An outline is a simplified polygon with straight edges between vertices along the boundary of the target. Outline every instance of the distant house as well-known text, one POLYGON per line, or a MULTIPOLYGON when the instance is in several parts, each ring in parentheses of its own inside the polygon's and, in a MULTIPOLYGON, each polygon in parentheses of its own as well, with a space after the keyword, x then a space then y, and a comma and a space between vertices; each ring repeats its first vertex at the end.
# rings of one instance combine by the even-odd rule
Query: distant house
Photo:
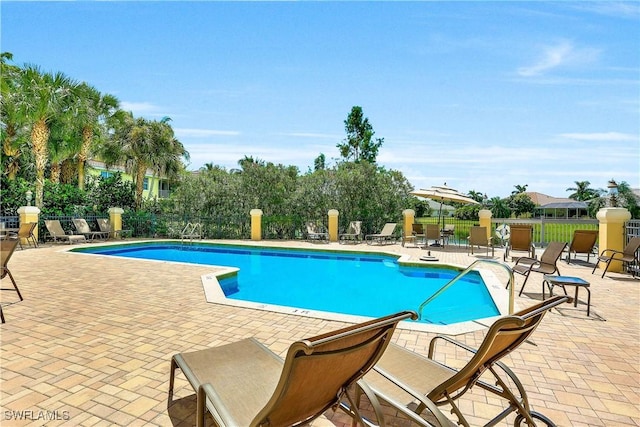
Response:
POLYGON ((534 214, 535 217, 548 218, 581 218, 588 217, 588 206, 586 202, 576 200, 568 198, 559 198, 550 196, 536 192, 527 192, 524 194, 527 194, 536 206, 534 214))
MULTIPOLYGON (((163 198, 168 198, 170 193, 169 183, 168 180, 162 178, 154 177, 152 171, 148 170, 147 169, 143 183, 143 192, 142 196, 144 199, 163 198)), ((122 179, 126 181, 133 181, 132 175, 126 172, 124 168, 120 166, 113 166, 109 168, 106 167, 105 163, 98 160, 88 160, 87 163, 89 167, 87 173, 94 176, 108 177, 119 172, 122 174, 122 179)))

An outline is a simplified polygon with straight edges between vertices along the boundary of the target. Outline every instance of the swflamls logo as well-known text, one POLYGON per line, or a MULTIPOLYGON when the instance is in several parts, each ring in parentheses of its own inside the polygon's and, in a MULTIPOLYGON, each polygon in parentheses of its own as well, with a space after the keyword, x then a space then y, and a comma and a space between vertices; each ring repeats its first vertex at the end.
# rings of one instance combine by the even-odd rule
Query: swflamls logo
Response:
POLYGON ((67 421, 71 419, 69 411, 63 410, 47 411, 49 410, 5 410, 3 413, 3 420, 15 420, 38 421, 67 421))

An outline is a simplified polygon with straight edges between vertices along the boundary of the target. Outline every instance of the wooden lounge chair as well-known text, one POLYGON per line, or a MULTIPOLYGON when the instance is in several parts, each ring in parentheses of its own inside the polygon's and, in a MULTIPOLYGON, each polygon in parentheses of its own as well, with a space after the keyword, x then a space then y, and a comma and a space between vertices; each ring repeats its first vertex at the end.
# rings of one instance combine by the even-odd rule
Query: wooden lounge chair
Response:
POLYGON ((34 223, 21 223, 19 228, 16 234, 18 239, 19 244, 21 249, 24 249, 21 240, 24 238, 30 247, 32 243, 37 249, 37 242, 34 233, 37 223, 33 222, 34 223))
POLYGON ((548 247, 544 251, 539 260, 532 258, 524 257, 518 258, 513 268, 513 272, 526 276, 519 294, 521 295, 531 272, 546 274, 552 274, 556 273, 560 275, 559 269, 557 267, 557 262, 564 250, 567 244, 563 242, 550 242, 548 247))
MULTIPOLYGON (((0 257, 2 261, 0 279, 4 279, 8 276, 14 288, 0 288, 0 290, 11 290, 16 292, 21 302, 23 298, 11 273, 8 267, 8 263, 12 256, 19 242, 17 238, 12 238, 8 239, 0 240, 0 257)), ((5 320, 1 304, 0 306, 0 314, 1 322, 5 324, 5 320)))
POLYGON ((67 234, 61 225, 59 220, 45 220, 45 226, 54 243, 59 240, 66 241, 70 244, 74 242, 85 242, 86 240, 85 236, 81 235, 67 234))
POLYGON ((470 229, 470 233, 468 241, 468 246, 472 255, 474 252, 474 247, 486 247, 487 257, 489 253, 489 248, 491 248, 491 256, 494 256, 494 248, 487 234, 487 228, 479 226, 472 226, 470 229))
POLYGON ((425 249, 429 241, 434 240, 432 246, 441 246, 440 242, 441 236, 440 230, 438 224, 425 224, 425 249))
POLYGON ((505 263, 510 255, 513 262, 515 257, 509 252, 515 251, 526 252, 529 258, 535 258, 535 248, 533 244, 533 227, 529 225, 513 224, 510 227, 510 237, 506 246, 503 259, 505 263))
POLYGON ((284 361, 253 337, 225 345, 192 352, 173 355, 171 362, 168 404, 172 403, 176 368, 180 368, 197 394, 196 426, 203 426, 206 410, 210 413, 216 426, 285 426, 306 424, 346 399, 352 404, 340 406, 358 419, 357 408, 346 390, 362 377, 376 363, 387 346, 398 323, 403 320, 417 317, 414 312, 405 311, 293 343, 289 348, 284 361))
POLYGON ((125 230, 121 229, 115 231, 110 223, 109 219, 103 218, 98 218, 97 221, 100 231, 107 233, 111 237, 116 238, 121 237, 119 238, 124 239, 125 234, 131 234, 131 230, 125 230))
POLYGON ((598 237, 598 230, 575 230, 572 240, 569 246, 566 261, 570 264, 572 252, 574 255, 574 260, 577 254, 586 254, 588 263, 598 237))
POLYGON ((307 241, 327 242, 328 244, 329 238, 328 233, 324 229, 324 227, 319 226, 312 222, 306 222, 307 236, 307 241))
POLYGON ((425 242, 425 238, 424 225, 420 223, 413 223, 411 233, 410 235, 403 236, 402 240, 402 244, 403 248, 406 243, 413 243, 416 247, 419 245, 419 241, 423 243, 425 242))
POLYGON ((388 347, 374 369, 367 373, 362 381, 378 399, 384 401, 410 418, 418 417, 431 403, 440 406, 449 405, 458 418, 461 425, 469 426, 470 422, 466 420, 463 411, 471 405, 456 405, 457 400, 475 385, 491 394, 488 398, 498 397, 507 401, 504 410, 485 425, 496 425, 511 413, 517 412, 514 425, 541 425, 541 421, 548 426, 554 425, 548 418, 532 410, 523 384, 511 370, 500 359, 513 351, 529 338, 544 316, 551 308, 569 300, 567 296, 555 296, 512 315, 501 317, 492 324, 478 349, 474 349, 447 336, 437 336, 430 341, 428 358, 392 343, 388 347), (455 346, 469 352, 468 362, 460 369, 446 365, 446 357, 455 351, 455 346), (436 354, 437 344, 442 344, 442 351, 436 354))
POLYGON ((592 271, 592 275, 600 262, 605 262, 605 267, 601 277, 604 277, 612 261, 618 261, 629 264, 635 262, 636 260, 635 254, 640 247, 640 236, 638 237, 633 237, 628 243, 622 251, 619 251, 610 249, 606 249, 602 251, 592 271))
POLYGON ((76 218, 71 220, 72 221, 78 233, 85 236, 85 239, 94 240, 95 238, 107 240, 109 236, 109 232, 99 231, 93 231, 90 227, 85 219, 81 218, 76 218))
POLYGON ((362 238, 361 227, 362 221, 351 221, 345 233, 339 235, 339 239, 340 243, 346 243, 347 241, 351 241, 355 243, 359 242, 362 238))
POLYGON ((397 223, 386 223, 380 233, 367 235, 365 237, 365 241, 369 244, 376 242, 379 244, 390 241, 393 242, 395 241, 395 236, 393 235, 397 226, 397 223))

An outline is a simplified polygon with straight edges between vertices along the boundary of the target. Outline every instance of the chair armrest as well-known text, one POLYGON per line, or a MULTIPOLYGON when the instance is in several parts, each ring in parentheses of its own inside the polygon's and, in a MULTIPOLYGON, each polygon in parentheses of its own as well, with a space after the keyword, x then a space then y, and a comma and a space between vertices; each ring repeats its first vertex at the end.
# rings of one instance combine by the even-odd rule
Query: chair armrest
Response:
POLYGON ((200 384, 198 389, 197 398, 196 427, 204 427, 204 420, 207 407, 207 401, 211 402, 213 407, 209 408, 216 425, 225 426, 235 426, 239 425, 238 423, 228 411, 222 402, 218 394, 210 383, 200 384), (213 412, 212 409, 216 409, 213 412))
POLYGON ((538 260, 534 258, 525 257, 521 257, 517 259, 515 265, 521 264, 520 263, 522 260, 523 264, 531 265, 540 264, 539 260, 538 260))
POLYGON ((608 256, 612 257, 615 256, 617 254, 623 254, 623 252, 621 251, 616 250, 612 249, 605 249, 601 252, 600 257, 605 256, 605 253, 609 252, 612 254, 608 256))
POLYGON ((447 336, 441 335, 437 335, 439 336, 434 337, 430 342, 428 357, 433 360, 433 357, 435 353, 435 349, 437 340, 443 340, 455 345, 468 351, 475 354, 477 350, 459 341, 453 339, 447 336))

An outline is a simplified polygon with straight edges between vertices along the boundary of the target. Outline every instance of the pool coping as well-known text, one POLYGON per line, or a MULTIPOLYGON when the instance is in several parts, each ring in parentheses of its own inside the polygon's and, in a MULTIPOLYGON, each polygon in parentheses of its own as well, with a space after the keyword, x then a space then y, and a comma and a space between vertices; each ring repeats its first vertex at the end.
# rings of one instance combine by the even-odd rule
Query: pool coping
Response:
MULTIPOLYGON (((215 268, 215 271, 200 275, 206 301, 210 303, 279 313, 289 315, 294 315, 350 323, 359 323, 372 319, 371 317, 299 308, 227 298, 222 290, 218 279, 222 279, 234 274, 240 270, 236 267, 222 266, 208 266, 177 261, 136 259, 142 261, 180 264, 194 266, 215 268)), ((500 315, 447 325, 443 325, 405 321, 399 323, 398 329, 420 332, 427 332, 454 336, 488 328, 500 316, 508 314, 508 292, 493 273, 487 269, 477 268, 494 303, 500 312, 500 315)), ((266 245, 262 242, 252 242, 232 243, 213 241, 197 241, 205 244, 238 247, 265 248, 282 250, 303 251, 316 251, 332 253, 346 252, 356 254, 384 255, 397 258, 398 264, 405 266, 416 266, 420 267, 435 266, 463 271, 465 266, 449 263, 426 262, 413 259, 410 255, 394 253, 386 250, 378 251, 356 250, 343 247, 322 248, 276 247, 266 245)), ((141 244, 151 244, 155 245, 170 244, 191 244, 174 239, 164 239, 160 240, 140 240, 124 242, 100 242, 99 246, 131 246, 141 244)), ((85 252, 81 250, 88 247, 66 247, 63 251, 83 255, 118 257, 118 255, 104 255, 85 252)))

